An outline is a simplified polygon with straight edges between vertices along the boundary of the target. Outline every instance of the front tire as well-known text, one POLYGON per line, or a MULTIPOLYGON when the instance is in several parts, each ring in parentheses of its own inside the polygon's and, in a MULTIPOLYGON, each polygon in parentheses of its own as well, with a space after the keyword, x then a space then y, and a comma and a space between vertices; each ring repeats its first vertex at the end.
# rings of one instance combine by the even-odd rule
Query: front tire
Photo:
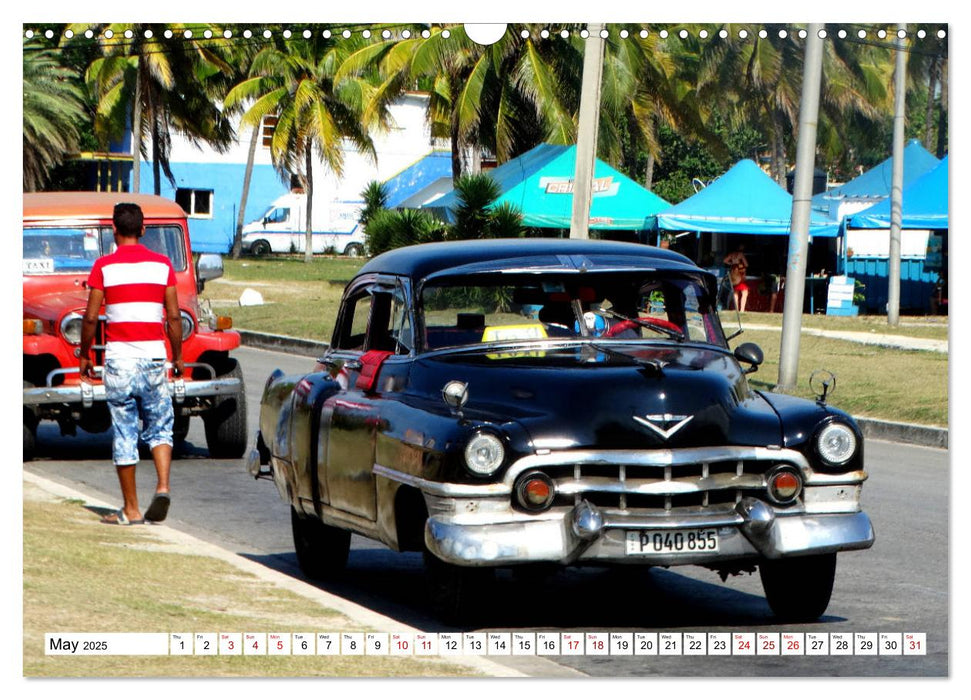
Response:
POLYGON ((823 615, 829 603, 835 579, 836 553, 772 560, 763 560, 759 566, 760 575, 767 602, 778 619, 788 622, 808 622, 816 620, 823 615))
POLYGON ((448 624, 461 625, 474 622, 477 615, 481 613, 489 583, 494 579, 494 570, 490 568, 461 567, 442 561, 426 549, 423 554, 425 568, 426 590, 432 611, 439 619, 448 624))
POLYGON ((246 403, 242 370, 237 361, 232 360, 233 366, 231 370, 219 377, 226 378, 238 378, 241 383, 240 391, 236 394, 222 399, 203 416, 207 446, 211 457, 216 459, 239 458, 244 454, 247 446, 246 403))
POLYGON ((302 517, 291 505, 291 521, 293 537, 297 559, 301 569, 312 580, 327 580, 345 568, 349 552, 350 542, 350 532, 329 526, 312 516, 302 517))
MULTIPOLYGON (((38 425, 38 421, 33 411, 29 409, 25 406, 23 410, 23 462, 28 462, 33 460, 36 450, 36 434, 38 425)), ((35 385, 27 381, 23 381, 23 388, 26 389, 34 388, 35 385)))
POLYGON ((260 239, 253 243, 250 249, 251 254, 256 257, 261 257, 270 254, 271 250, 271 247, 268 241, 260 239))

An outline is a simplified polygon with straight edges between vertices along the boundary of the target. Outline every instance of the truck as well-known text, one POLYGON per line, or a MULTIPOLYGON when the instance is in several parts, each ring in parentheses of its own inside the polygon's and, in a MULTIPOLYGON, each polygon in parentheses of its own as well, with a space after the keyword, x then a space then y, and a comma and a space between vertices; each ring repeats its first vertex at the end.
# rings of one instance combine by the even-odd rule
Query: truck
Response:
MULTIPOLYGON (((275 199, 262 217, 244 226, 242 234, 242 250, 256 257, 274 253, 305 253, 307 222, 307 197, 305 193, 292 192, 275 199)), ((356 257, 364 254, 364 231, 358 220, 364 203, 362 199, 348 200, 315 198, 312 211, 312 252, 316 254, 332 251, 338 254, 356 257)))
POLYGON ((81 377, 78 365, 82 322, 88 299, 87 279, 96 258, 113 251, 112 216, 114 205, 120 201, 137 203, 144 213, 145 231, 140 242, 149 249, 167 256, 173 264, 182 321, 182 347, 186 373, 181 377, 168 377, 175 415, 174 437, 177 441, 187 437, 191 416, 203 420, 207 445, 212 458, 238 458, 244 453, 247 443, 245 388, 241 366, 232 354, 241 344, 230 317, 210 315, 197 299, 206 281, 223 275, 222 260, 218 255, 205 254, 193 257, 186 214, 177 203, 153 195, 107 192, 55 192, 23 194, 23 459, 30 462, 40 446, 38 428, 43 421, 56 421, 62 435, 74 436, 78 428, 93 434, 110 430, 111 422, 101 375, 104 362, 105 336, 105 315, 102 309, 93 351, 96 378, 81 377))

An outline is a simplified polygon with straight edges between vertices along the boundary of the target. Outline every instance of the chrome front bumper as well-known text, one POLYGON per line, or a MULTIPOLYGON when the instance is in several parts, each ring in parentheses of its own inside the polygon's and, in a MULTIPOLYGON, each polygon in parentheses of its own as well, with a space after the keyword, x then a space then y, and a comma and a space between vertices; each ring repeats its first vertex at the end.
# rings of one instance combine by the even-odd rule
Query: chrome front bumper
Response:
POLYGON ((868 548, 874 543, 874 532, 868 516, 862 512, 847 513, 778 515, 761 501, 746 498, 731 512, 717 518, 638 518, 608 515, 584 501, 567 512, 544 518, 501 523, 461 523, 447 517, 433 516, 426 523, 425 542, 430 551, 444 561, 461 566, 501 566, 536 562, 579 563, 614 563, 652 565, 704 564, 743 559, 762 558, 772 559, 868 548), (685 529, 713 528, 718 530, 719 548, 717 552, 687 552, 641 555, 627 555, 625 540, 627 531, 685 529))
MULTIPOLYGON (((83 381, 77 384, 51 386, 56 375, 78 374, 77 368, 52 371, 48 376, 48 386, 23 389, 23 402, 24 406, 54 404, 80 404, 86 408, 91 407, 94 403, 106 401, 105 388, 103 384, 95 384, 83 381)), ((168 386, 174 402, 179 405, 187 398, 199 398, 232 395, 239 393, 242 388, 242 382, 238 377, 201 380, 185 380, 181 378, 170 380, 168 386)), ((206 367, 214 377, 215 374, 211 367, 202 363, 187 363, 185 368, 196 367, 206 367)))

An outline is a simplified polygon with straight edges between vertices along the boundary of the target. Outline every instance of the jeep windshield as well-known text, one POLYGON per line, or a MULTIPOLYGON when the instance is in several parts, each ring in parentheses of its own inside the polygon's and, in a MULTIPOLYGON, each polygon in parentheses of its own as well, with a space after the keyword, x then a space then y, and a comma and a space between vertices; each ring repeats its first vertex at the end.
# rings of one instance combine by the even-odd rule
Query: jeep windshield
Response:
MULTIPOLYGON (((24 275, 75 274, 89 272, 97 258, 114 250, 115 246, 111 227, 97 226, 84 227, 80 226, 52 227, 23 227, 23 254, 22 269, 24 275)), ((185 271, 187 263, 182 228, 173 225, 149 226, 140 242, 149 249, 167 256, 171 261, 176 271, 185 271)))
POLYGON ((514 344, 562 339, 635 342, 649 340, 702 342, 726 347, 726 342, 716 314, 714 300, 701 279, 693 275, 675 275, 638 271, 563 275, 488 275, 434 280, 422 288, 420 304, 424 330, 424 349, 429 350, 484 344, 514 344))

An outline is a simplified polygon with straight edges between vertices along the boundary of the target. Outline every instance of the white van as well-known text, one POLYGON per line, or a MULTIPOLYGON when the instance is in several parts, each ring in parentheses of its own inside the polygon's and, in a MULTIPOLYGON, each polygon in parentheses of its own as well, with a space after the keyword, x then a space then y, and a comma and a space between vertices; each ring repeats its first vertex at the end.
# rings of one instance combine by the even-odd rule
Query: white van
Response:
MULTIPOLYGON (((305 194, 290 193, 277 198, 261 218, 244 226, 242 233, 242 250, 256 256, 265 255, 269 253, 305 252, 307 199, 305 194)), ((364 232, 358 221, 364 202, 360 200, 328 200, 318 199, 313 205, 312 252, 316 254, 330 251, 354 257, 364 254, 364 232)))

